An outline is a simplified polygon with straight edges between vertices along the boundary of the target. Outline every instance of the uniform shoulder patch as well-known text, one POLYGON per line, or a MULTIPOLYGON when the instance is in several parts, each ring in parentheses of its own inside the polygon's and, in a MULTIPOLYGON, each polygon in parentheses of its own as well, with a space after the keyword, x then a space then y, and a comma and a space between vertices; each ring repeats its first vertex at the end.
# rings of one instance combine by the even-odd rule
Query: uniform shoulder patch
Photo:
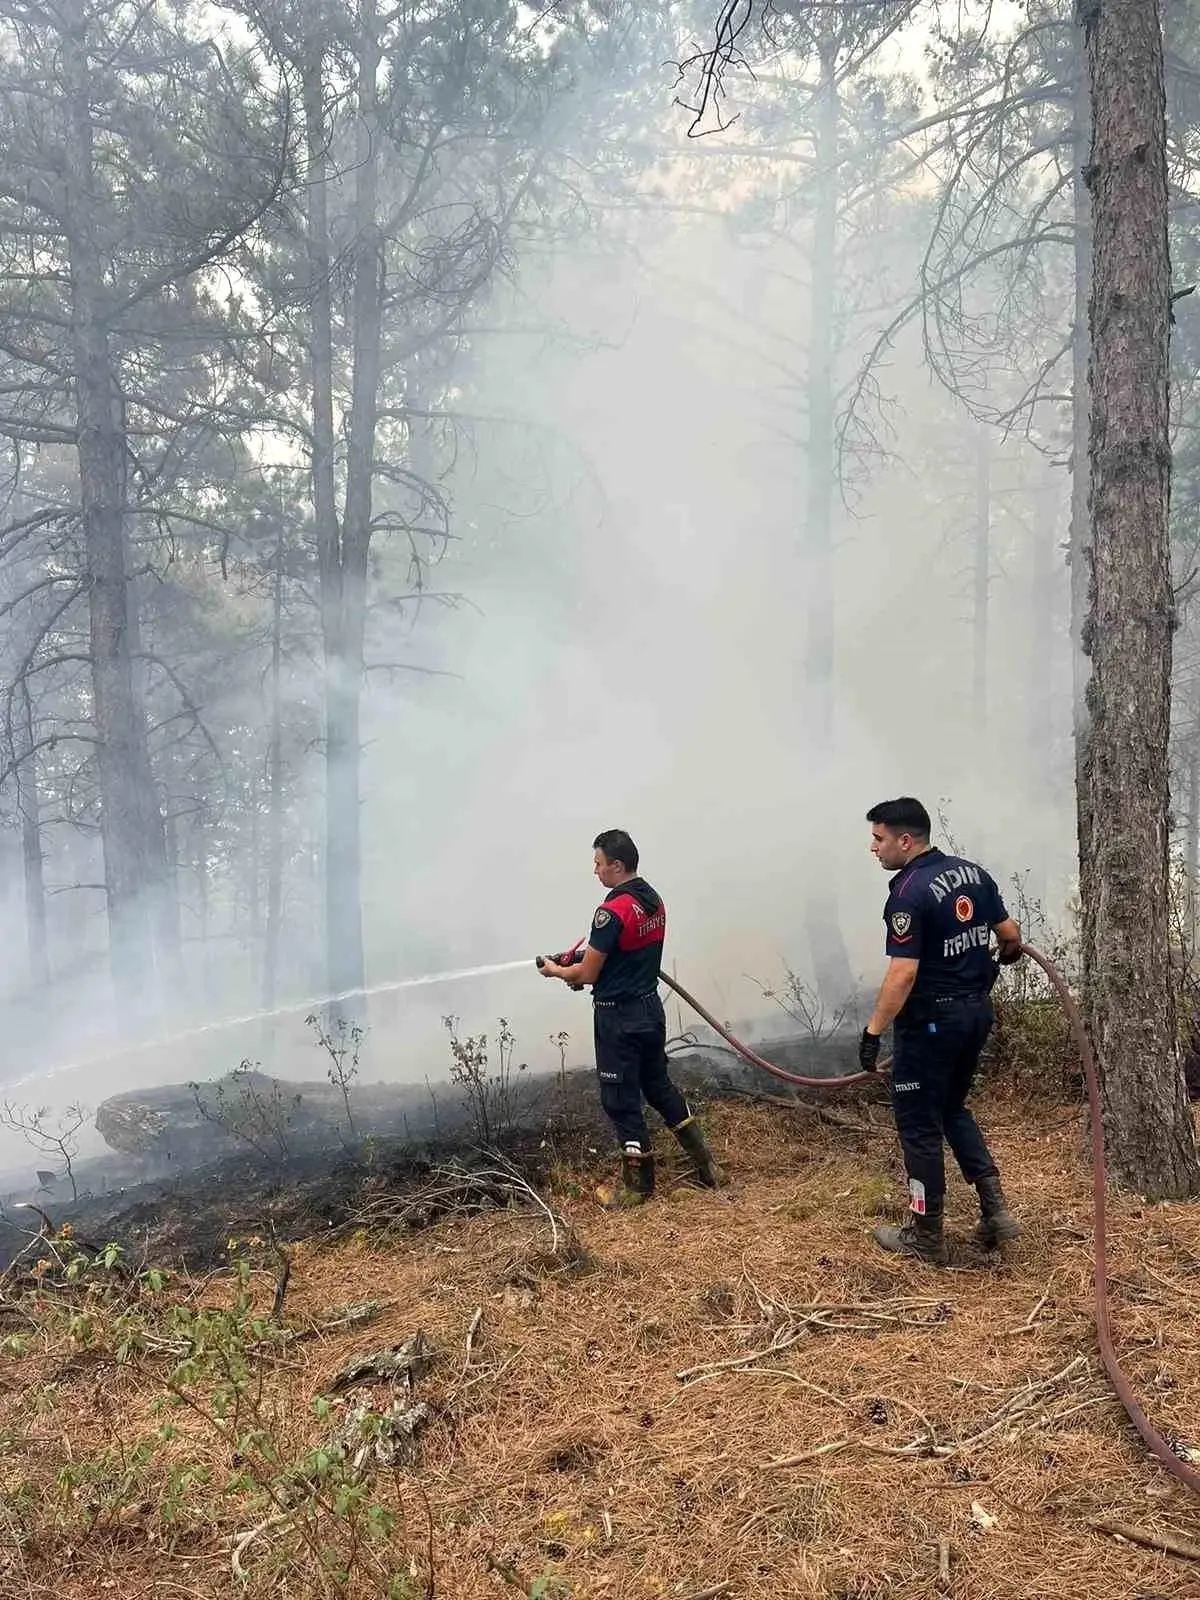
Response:
POLYGON ((893 932, 897 937, 903 937, 910 932, 912 924, 911 914, 907 912, 897 912, 892 914, 890 921, 893 932))
POLYGON ((603 907, 601 907, 596 910, 593 920, 593 927, 598 930, 604 928, 611 919, 612 913, 603 907))

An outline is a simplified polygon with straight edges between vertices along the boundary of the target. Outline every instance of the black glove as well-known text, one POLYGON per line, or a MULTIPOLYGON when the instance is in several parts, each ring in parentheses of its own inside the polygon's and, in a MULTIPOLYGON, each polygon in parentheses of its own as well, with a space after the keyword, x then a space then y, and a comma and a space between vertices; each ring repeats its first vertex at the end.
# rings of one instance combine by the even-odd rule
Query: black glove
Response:
POLYGON ((1014 964, 1021 959, 1024 953, 1021 943, 1012 942, 999 948, 997 958, 1000 964, 1005 965, 1014 964))
POLYGON ((860 1067, 862 1071, 871 1073, 876 1071, 881 1047, 881 1039, 864 1028, 860 1039, 858 1055, 860 1067))

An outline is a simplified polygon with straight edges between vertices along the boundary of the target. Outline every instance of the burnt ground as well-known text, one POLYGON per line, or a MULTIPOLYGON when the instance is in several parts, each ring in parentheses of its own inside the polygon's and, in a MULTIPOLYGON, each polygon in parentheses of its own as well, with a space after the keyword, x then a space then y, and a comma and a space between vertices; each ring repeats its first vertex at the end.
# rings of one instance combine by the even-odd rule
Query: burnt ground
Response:
MULTIPOLYGON (((369 1136, 355 1147, 338 1140, 268 1159, 251 1149, 140 1181, 135 1180, 67 1204, 46 1201, 41 1213, 10 1208, 0 1219, 0 1271, 32 1243, 41 1225, 69 1226, 80 1243, 97 1250, 114 1241, 133 1257, 179 1263, 195 1271, 223 1262, 229 1237, 253 1234, 283 1242, 319 1237, 351 1219, 365 1191, 383 1187, 397 1192, 420 1185, 435 1168, 481 1160, 478 1142, 467 1129, 452 1136, 419 1140, 369 1136)), ((608 1143, 591 1074, 572 1074, 545 1097, 543 1114, 529 1125, 499 1133, 490 1145, 536 1179, 556 1160, 588 1165, 608 1143)))
MULTIPOLYGON (((161 1234, 207 1250, 226 1219, 301 1217, 304 1204, 347 1217, 290 1246, 286 1296, 270 1250, 246 1245, 204 1275, 69 1277, 61 1238, 5 1286, 0 1373, 0 1593, 35 1600, 219 1600, 504 1600, 757 1600, 1196 1600, 1200 1525, 1197 1503, 1147 1454, 1100 1368, 1092 1319, 1091 1194, 1078 1107, 991 1082, 978 1101, 1026 1235, 1001 1255, 974 1259, 966 1243, 975 1199, 956 1179, 950 1196, 951 1268, 942 1272, 880 1255, 869 1230, 903 1206, 903 1175, 887 1110, 843 1099, 826 1110, 725 1100, 702 1113, 730 1186, 716 1195, 689 1187, 666 1140, 659 1197, 644 1210, 604 1212, 593 1201, 589 1134, 561 1126, 526 1148, 547 1175, 542 1201, 421 1207, 379 1172, 306 1197, 298 1184, 248 1205, 206 1173, 207 1212, 185 1217, 195 1185, 149 1219, 161 1234), (348 1467, 338 1452, 361 1407, 377 1429, 410 1419, 416 1436, 403 1457, 348 1467), (418 1339, 427 1353, 415 1369, 396 1362, 418 1339), (572 1171, 571 1138, 588 1160, 572 1171)), ((1200 1391, 1200 1208, 1113 1197, 1108 1211, 1116 1344, 1138 1395, 1179 1454, 1200 1460, 1196 1398, 1200 1391)))
MULTIPOLYGON (((442 1101, 443 1136, 403 1137, 386 1131, 351 1146, 331 1129, 322 1144, 292 1138, 288 1154, 268 1155, 246 1148, 193 1164, 175 1163, 139 1179, 139 1163, 125 1155, 100 1165, 101 1193, 83 1194, 77 1203, 41 1200, 42 1214, 8 1205, 0 1208, 0 1272, 22 1251, 31 1251, 40 1228, 69 1225, 78 1239, 95 1250, 116 1242, 133 1258, 180 1263, 195 1271, 223 1262, 229 1237, 251 1234, 284 1242, 318 1237, 351 1220, 364 1194, 382 1187, 398 1191, 421 1185, 435 1168, 479 1161, 482 1142, 468 1112, 447 1098, 442 1101)), ((529 1082, 512 1127, 485 1141, 537 1183, 558 1167, 589 1173, 613 1165, 612 1135, 599 1106, 594 1074, 587 1070, 529 1082)), ((672 1074, 697 1104, 714 1099, 756 1097, 796 1099, 784 1085, 745 1068, 730 1054, 689 1053, 673 1059, 672 1074)), ((802 1047, 781 1041, 772 1045, 772 1057, 796 1070, 814 1070, 802 1047)), ((806 1095, 806 1099, 845 1105, 846 1093, 806 1095)), ((866 1098, 884 1098, 886 1090, 870 1086, 866 1098)))

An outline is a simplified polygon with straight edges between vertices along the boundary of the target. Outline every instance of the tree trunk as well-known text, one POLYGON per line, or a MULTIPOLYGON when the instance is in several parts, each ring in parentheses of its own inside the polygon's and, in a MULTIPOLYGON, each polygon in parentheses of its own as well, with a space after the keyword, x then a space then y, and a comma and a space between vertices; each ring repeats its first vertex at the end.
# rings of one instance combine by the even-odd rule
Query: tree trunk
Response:
POLYGON ((273 588, 271 668, 270 673, 270 738, 268 763, 267 866, 266 911, 262 990, 262 1008, 269 1011, 275 1007, 277 996, 282 903, 283 849, 283 802, 281 642, 284 543, 282 532, 276 550, 273 588))
POLYGON ((1194 714, 1189 718, 1190 730, 1186 745, 1186 782, 1187 804, 1184 849, 1185 901, 1187 921, 1186 934, 1189 941, 1194 941, 1200 897, 1198 893, 1200 869, 1200 719, 1194 714))
POLYGON ((177 875, 177 854, 171 841, 169 795, 161 794, 155 778, 145 731, 150 676, 149 667, 142 650, 139 582, 127 582, 126 625, 133 689, 133 700, 138 726, 142 730, 139 781, 143 798, 146 833, 145 845, 146 881, 141 893, 147 908, 154 949, 159 1001, 168 996, 182 997, 185 991, 177 875))
POLYGON ((343 534, 337 515, 333 407, 333 317, 330 278, 331 262, 328 209, 327 129, 324 102, 324 44, 316 18, 307 43, 303 85, 308 161, 308 241, 311 317, 311 372, 313 415, 312 478, 318 557, 325 674, 325 905, 326 979, 331 996, 361 990, 363 981, 360 880, 360 748, 359 719, 362 644, 348 631, 347 576, 343 534))
POLYGON ((1078 32, 1079 58, 1073 96, 1074 113, 1072 138, 1074 226, 1074 311, 1072 353, 1072 485, 1069 565, 1071 574, 1071 634, 1073 645, 1073 708, 1077 743, 1086 736, 1087 718, 1086 692, 1090 669, 1086 639, 1090 584, 1091 542, 1087 476, 1084 469, 1089 447, 1090 423, 1089 337, 1088 324, 1092 269, 1092 200, 1087 180, 1091 143, 1091 107, 1083 35, 1078 32))
POLYGON ((1039 483, 1033 492, 1031 516, 1033 541, 1028 599, 1032 630, 1028 662, 1030 771, 1045 773, 1052 761, 1057 774, 1057 741, 1060 730, 1054 715, 1058 680, 1055 664, 1061 658, 1056 645, 1056 632, 1062 621, 1055 608, 1059 592, 1056 556, 1056 532, 1059 504, 1057 493, 1049 483, 1039 483), (1055 692, 1048 692, 1053 682, 1055 692))
POLYGON ((179 819, 171 809, 168 798, 164 795, 164 801, 157 813, 161 817, 163 858, 161 885, 156 899, 157 913, 155 932, 158 942, 157 961, 164 994, 183 997, 185 993, 185 975, 182 948, 182 920, 179 876, 180 872, 179 819))
MULTIPOLYGON (((834 761, 835 634, 833 500, 836 471, 834 430, 836 337, 835 332, 838 229, 840 100, 837 80, 838 42, 829 36, 819 44, 820 81, 816 99, 813 158, 815 171, 807 389, 808 423, 807 485, 804 545, 808 578, 806 643, 802 697, 806 746, 813 772, 828 773, 834 761)), ((852 994, 853 978, 839 918, 836 880, 827 863, 814 858, 807 864, 803 888, 806 924, 817 988, 829 1003, 839 1004, 852 994)))
POLYGON ((1169 745, 1173 606, 1167 521, 1170 474, 1168 371, 1170 302, 1163 54, 1159 0, 1083 0, 1093 118, 1088 180, 1093 202, 1094 257, 1091 302, 1091 388, 1090 477, 1094 580, 1089 629, 1092 671, 1088 694, 1090 721, 1091 882, 1095 893, 1088 1017, 1102 1073, 1106 1144, 1112 1180, 1155 1199, 1191 1195, 1200 1187, 1195 1134, 1177 1050, 1174 987, 1169 966, 1169 745))
MULTIPOLYGON (((990 636, 992 497, 992 460, 993 442, 987 425, 977 424, 974 436, 973 523, 971 577, 971 662, 970 713, 973 735, 982 762, 988 755, 988 708, 990 636)), ((972 826, 973 847, 979 855, 986 856, 988 848, 985 816, 981 815, 972 826)))
POLYGON ((1086 178, 1091 148, 1091 103, 1085 42, 1081 25, 1075 28, 1076 66, 1073 94, 1074 316, 1072 347, 1072 428, 1069 554, 1072 658, 1072 713, 1081 921, 1082 987, 1085 998, 1091 987, 1092 914, 1096 894, 1091 879, 1091 801, 1087 688, 1090 674, 1088 620, 1091 597, 1092 533, 1089 506, 1088 458, 1091 420, 1089 314, 1092 273, 1092 199, 1086 178))
POLYGON ((73 373, 77 412, 79 476, 89 599, 91 671, 111 963, 118 1004, 125 1019, 153 1015, 159 991, 154 896, 163 881, 162 822, 151 778, 144 715, 136 693, 131 656, 125 522, 125 450, 118 390, 105 324, 101 255, 97 241, 87 24, 78 5, 63 35, 63 69, 68 115, 64 160, 70 278, 73 373))
POLYGON ((975 502, 975 536, 973 544, 972 605, 972 714, 976 735, 986 742, 990 610, 991 518, 991 440, 986 427, 980 426, 976 438, 975 502))
POLYGON ((40 810, 41 804, 31 700, 27 685, 23 679, 17 689, 15 719, 20 731, 21 746, 16 753, 15 771, 17 807, 21 822, 26 931, 30 982, 36 988, 42 988, 50 982, 44 873, 40 810))
POLYGON ((210 909, 208 847, 206 828, 201 813, 197 813, 194 824, 195 844, 195 871, 197 895, 197 932, 200 974, 200 997, 202 1005, 207 1006, 210 998, 211 974, 209 946, 210 928, 210 909))
POLYGON ((816 98, 813 159, 815 167, 807 395, 808 417, 807 499, 804 544, 808 580, 804 694, 806 734, 823 758, 832 751, 834 728, 834 654, 835 650, 832 513, 835 469, 834 412, 835 327, 838 214, 838 162, 840 106, 836 74, 837 46, 822 46, 820 53, 820 80, 816 98))
MULTIPOLYGON (((330 985, 333 994, 362 989, 365 982, 361 898, 361 747, 359 731, 364 663, 364 637, 381 362, 383 255, 377 212, 379 149, 377 86, 381 57, 374 0, 362 0, 359 12, 359 70, 357 96, 353 264, 351 397, 348 430, 346 488, 342 537, 341 631, 339 658, 330 666, 329 791, 332 800, 329 837, 331 934, 330 985)), ((361 1018, 366 1000, 359 995, 353 1008, 361 1018)))
POLYGON ((321 411, 314 450, 314 499, 322 495, 321 478, 329 480, 317 510, 320 544, 326 677, 326 934, 328 986, 342 1016, 351 1011, 361 1020, 365 1007, 361 888, 361 750, 360 725, 368 567, 381 361, 383 256, 377 215, 378 163, 377 81, 381 58, 373 0, 364 0, 358 20, 359 54, 351 311, 352 343, 345 500, 340 536, 332 503, 332 333, 328 292, 329 243, 324 195, 325 169, 315 141, 325 141, 319 54, 306 82, 306 113, 309 135, 310 165, 310 264, 314 281, 314 325, 320 321, 320 339, 314 338, 314 391, 321 389, 321 411), (318 283, 325 283, 323 300, 316 295, 318 283))

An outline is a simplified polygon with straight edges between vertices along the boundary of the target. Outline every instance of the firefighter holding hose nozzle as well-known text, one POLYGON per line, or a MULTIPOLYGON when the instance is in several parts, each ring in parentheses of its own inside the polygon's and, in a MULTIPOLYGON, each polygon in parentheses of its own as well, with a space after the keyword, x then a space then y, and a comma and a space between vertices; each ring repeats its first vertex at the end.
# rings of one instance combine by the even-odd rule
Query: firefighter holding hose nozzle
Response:
POLYGON ((1007 911, 996 883, 984 867, 931 846, 930 816, 918 799, 903 797, 876 805, 867 813, 873 853, 886 871, 893 872, 884 913, 888 967, 873 1011, 859 1042, 860 1066, 875 1071, 883 1032, 893 1026, 892 1105, 909 1181, 910 1221, 903 1227, 878 1227, 873 1231, 881 1248, 942 1266, 949 1259, 942 1225, 946 1183, 943 1139, 949 1144, 964 1177, 978 1192, 981 1215, 972 1242, 985 1249, 1019 1237, 1022 1227, 1007 1207, 995 1161, 966 1102, 994 1017, 990 994, 999 969, 989 947, 992 933, 997 937, 999 963, 1015 962, 1022 954, 1020 928, 1007 911))
POLYGON ((665 1011, 658 991, 666 926, 665 906, 659 894, 638 874, 639 853, 628 833, 614 829, 600 833, 593 842, 595 875, 608 893, 595 912, 585 947, 557 958, 537 958, 543 976, 560 979, 572 987, 593 986, 595 1055, 601 1103, 616 1132, 622 1151, 622 1181, 612 1203, 641 1204, 653 1196, 655 1186, 654 1159, 643 1101, 658 1111, 692 1162, 696 1177, 703 1186, 716 1189, 723 1181, 698 1124, 667 1068, 665 1011))

